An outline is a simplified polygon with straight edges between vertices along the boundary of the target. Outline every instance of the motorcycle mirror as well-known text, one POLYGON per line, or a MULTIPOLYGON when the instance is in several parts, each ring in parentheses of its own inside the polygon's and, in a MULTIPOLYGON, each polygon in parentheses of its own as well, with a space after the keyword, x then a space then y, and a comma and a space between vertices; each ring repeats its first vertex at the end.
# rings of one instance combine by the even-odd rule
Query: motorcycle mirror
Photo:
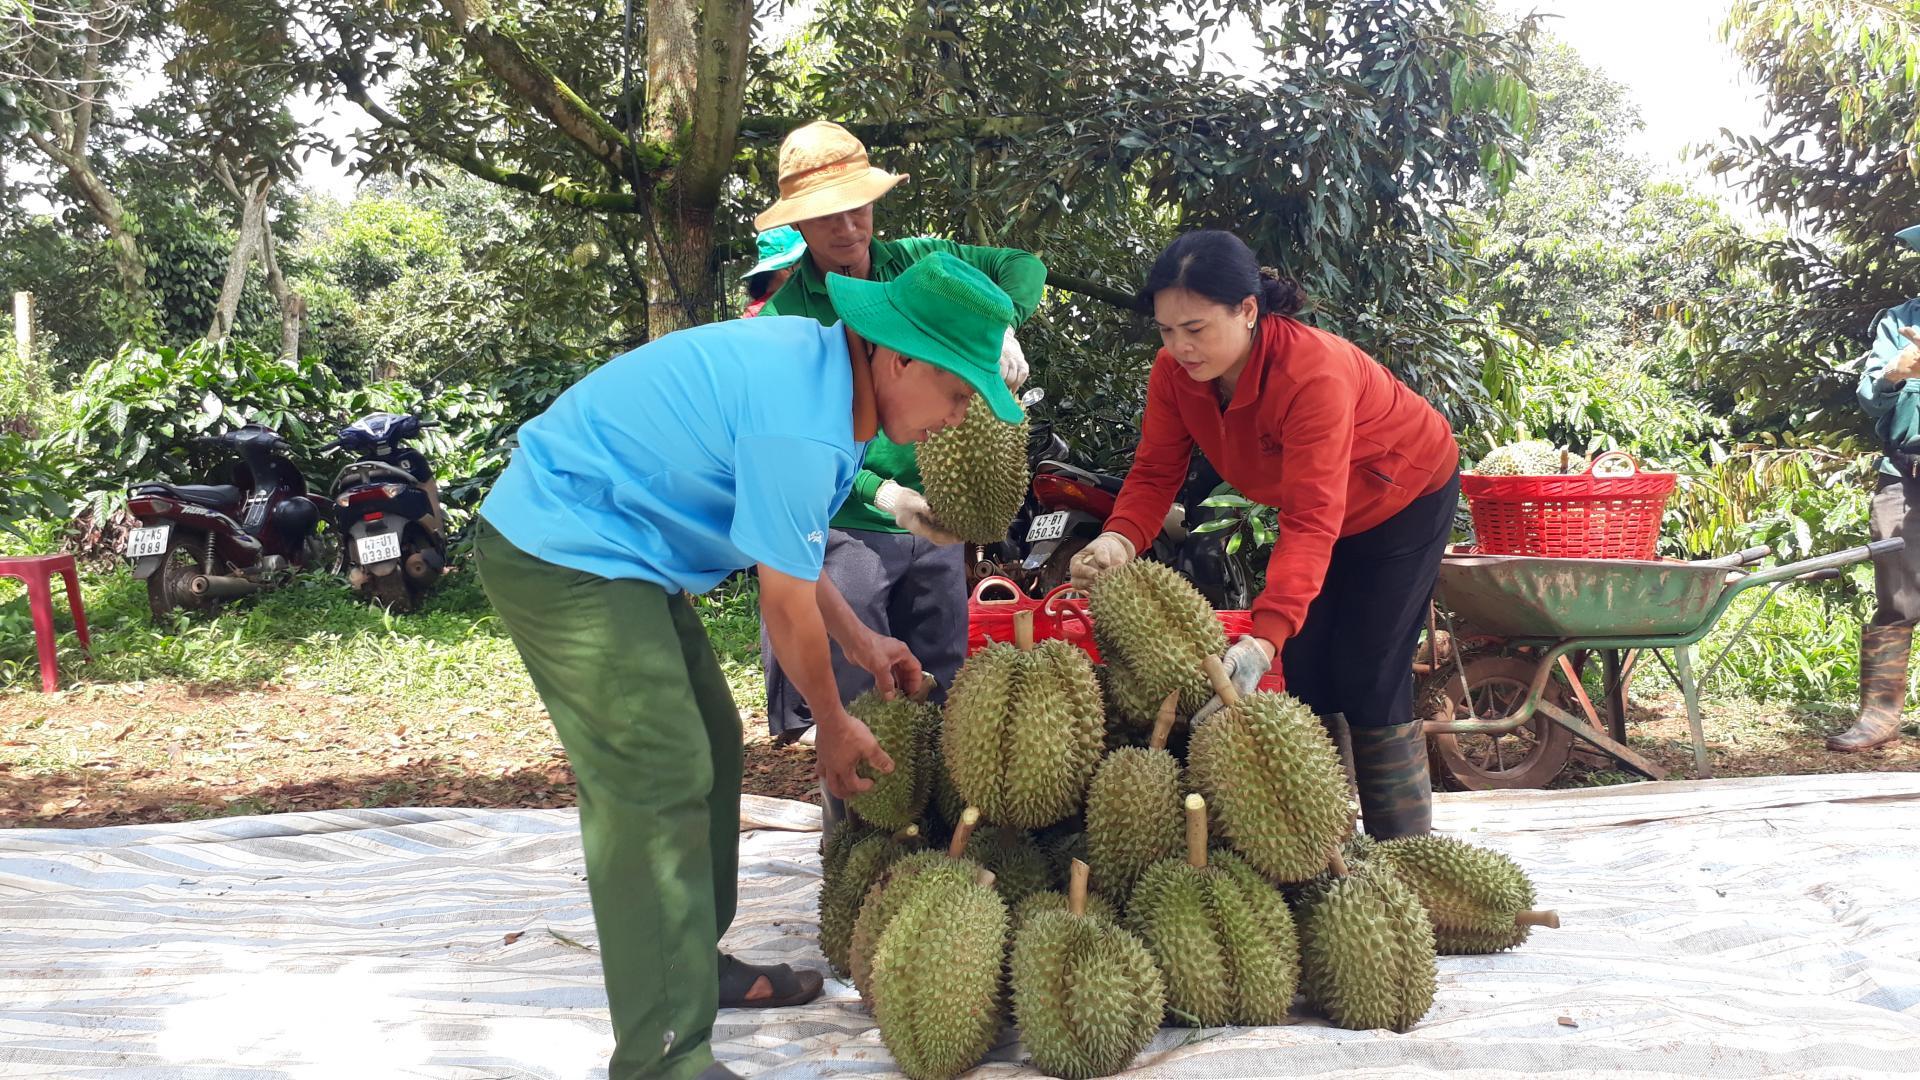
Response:
POLYGON ((1043 388, 1036 386, 1028 389, 1021 394, 1019 401, 1023 408, 1030 408, 1042 402, 1047 397, 1043 388))

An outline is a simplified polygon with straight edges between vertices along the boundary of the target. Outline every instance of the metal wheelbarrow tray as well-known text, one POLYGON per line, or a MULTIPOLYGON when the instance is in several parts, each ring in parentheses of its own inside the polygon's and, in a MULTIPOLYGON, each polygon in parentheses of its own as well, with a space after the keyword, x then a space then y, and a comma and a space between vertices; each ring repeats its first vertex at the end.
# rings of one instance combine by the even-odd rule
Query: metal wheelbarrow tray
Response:
MULTIPOLYGON (((1469 632, 1505 639, 1510 646, 1534 649, 1539 661, 1525 700, 1508 717, 1427 724, 1429 734, 1506 734, 1542 714, 1642 774, 1659 779, 1665 772, 1620 742, 1549 701, 1544 693, 1563 656, 1586 650, 1672 650, 1676 677, 1686 704, 1699 776, 1712 776, 1700 720, 1697 683, 1692 674, 1692 646, 1707 636, 1742 591, 1770 585, 1774 591, 1796 580, 1837 573, 1840 568, 1903 550, 1904 540, 1895 538, 1749 573, 1739 564, 1758 558, 1766 549, 1753 549, 1727 559, 1696 563, 1642 560, 1580 559, 1450 554, 1442 560, 1435 597, 1469 632)), ((1757 607, 1739 633, 1760 613, 1757 607)))

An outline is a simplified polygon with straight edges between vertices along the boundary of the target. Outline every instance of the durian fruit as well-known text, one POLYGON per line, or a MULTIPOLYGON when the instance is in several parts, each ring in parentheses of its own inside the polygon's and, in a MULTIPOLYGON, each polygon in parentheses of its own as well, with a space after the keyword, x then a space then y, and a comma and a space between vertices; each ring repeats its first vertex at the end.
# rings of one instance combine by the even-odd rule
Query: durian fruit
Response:
POLYGON ((947 698, 941 735, 943 760, 959 794, 991 822, 1022 829, 1042 829, 1076 812, 1103 748, 1102 708, 1093 669, 1083 650, 1056 638, 1034 646, 1031 609, 1014 616, 1015 645, 996 644, 972 655, 961 669, 947 698))
POLYGON ((1074 862, 1066 909, 1038 912, 1016 930, 1010 962, 1013 1008, 1033 1064, 1047 1074, 1072 1080, 1114 1074, 1128 1067, 1157 1031, 1165 1008, 1165 985, 1153 958, 1136 935, 1091 912, 1087 892, 1087 863, 1074 862))
POLYGON ((1206 804, 1196 793, 1186 798, 1187 858, 1165 860, 1148 869, 1137 884, 1128 906, 1128 923, 1148 945, 1166 979, 1168 1013, 1181 1022, 1198 1026, 1277 1024, 1285 1019, 1299 979, 1299 946, 1291 914, 1282 895, 1239 858, 1228 852, 1208 852, 1206 804))
POLYGON ((1049 890, 1054 887, 1054 875, 1046 855, 1029 835, 1019 830, 1003 826, 985 826, 972 833, 960 850, 965 858, 995 873, 997 888, 1010 906, 1015 906, 1032 894, 1049 890))
POLYGON ((1151 688, 1123 662, 1116 659, 1108 659, 1101 668, 1109 716, 1120 721, 1120 727, 1139 731, 1150 728, 1156 717, 1161 697, 1151 693, 1151 688))
POLYGON ((1557 912, 1532 910, 1534 891, 1524 871, 1506 855, 1450 837, 1430 835, 1400 838, 1375 845, 1371 857, 1383 862, 1419 897, 1431 921, 1437 951, 1444 954, 1476 954, 1496 952, 1521 944, 1534 926, 1559 927, 1557 912))
POLYGON ((928 740, 927 751, 928 770, 931 777, 931 793, 922 817, 922 832, 932 841, 942 845, 950 838, 967 804, 953 785, 945 765, 939 730, 937 725, 928 740))
POLYGON ((1210 604, 1191 584, 1169 566, 1138 558, 1100 575, 1089 588, 1088 607, 1097 643, 1107 664, 1123 667, 1125 672, 1110 675, 1110 683, 1123 684, 1129 677, 1137 682, 1137 688, 1124 691, 1129 714, 1141 727, 1150 724, 1164 695, 1175 689, 1182 690, 1182 713, 1192 715, 1213 696, 1200 667, 1204 658, 1225 652, 1226 636, 1210 604))
POLYGON ((1479 461, 1474 472, 1483 476, 1540 476, 1582 471, 1588 466, 1584 456, 1565 451, 1544 440, 1523 440, 1495 448, 1479 461))
POLYGON ((1147 867, 1178 854, 1182 837, 1182 797, 1180 764, 1163 746, 1177 717, 1179 694, 1176 690, 1165 697, 1147 748, 1124 748, 1110 753, 1097 769, 1087 794, 1087 856, 1098 891, 1124 900, 1147 867))
POLYGON ((922 887, 943 883, 949 884, 975 880, 982 868, 976 863, 961 857, 961 851, 978 822, 978 812, 969 808, 964 815, 946 852, 927 851, 917 852, 898 859, 871 883, 858 907, 848 940, 847 971, 863 1001, 872 1002, 872 963, 885 929, 910 898, 922 887))
POLYGON ((1303 882, 1326 868, 1329 854, 1352 830, 1353 817, 1344 770, 1323 726, 1305 706, 1288 695, 1257 692, 1242 698, 1236 693, 1217 657, 1209 657, 1206 667, 1227 707, 1194 729, 1187 760, 1191 781, 1209 798, 1228 842, 1258 870, 1277 882, 1303 882))
POLYGON ((1378 1029, 1405 1031, 1426 1014, 1435 996, 1436 978, 1434 935, 1426 912, 1416 895, 1377 857, 1349 872, 1336 854, 1333 880, 1311 892, 1300 912, 1302 983, 1309 1005, 1338 1026, 1355 1030, 1378 1029))
POLYGON ((1086 858, 1088 843, 1083 821, 1071 818, 1051 828, 1035 833, 1032 838, 1047 861, 1051 877, 1050 888, 1064 890, 1069 882, 1071 864, 1074 860, 1086 858))
MULTIPOLYGON (((1069 893, 1060 891, 1048 890, 1028 895, 1012 910, 1012 925, 1016 931, 1041 911, 1069 911, 1069 893)), ((1120 920, 1120 910, 1107 898, 1095 893, 1088 893, 1085 912, 1088 917, 1100 917, 1117 924, 1120 920)))
MULTIPOLYGON (((1339 850, 1341 871, 1345 873, 1367 862, 1380 843, 1363 832, 1357 832, 1343 843, 1339 850)), ((1336 876, 1331 860, 1328 868, 1308 881, 1283 886, 1282 891, 1297 907, 1326 886, 1332 883, 1336 876)))
POLYGON ((917 446, 916 453, 928 505, 938 525, 967 543, 990 544, 1005 540, 1011 523, 1022 506, 1031 481, 1028 453, 1028 425, 1024 420, 1011 425, 997 419, 984 400, 976 394, 961 425, 935 433, 917 446))
POLYGON ((937 732, 941 710, 925 701, 932 688, 931 678, 923 678, 920 691, 913 696, 884 699, 871 690, 859 696, 848 707, 848 712, 865 723, 895 766, 891 773, 877 773, 862 762, 858 774, 873 782, 867 791, 852 796, 847 802, 848 808, 866 822, 884 829, 901 829, 920 821, 933 787, 933 772, 929 746, 937 732))
MULTIPOLYGON (((823 857, 823 879, 819 903, 819 931, 822 950, 832 970, 843 978, 851 972, 849 950, 854 923, 869 888, 897 860, 908 853, 919 831, 915 825, 894 835, 881 831, 872 831, 846 846, 843 854, 833 851, 834 843, 830 841, 828 854, 823 857)), ((857 830, 844 828, 836 831, 835 841, 842 832, 852 834, 857 830)))
POLYGON ((929 881, 913 892, 886 927, 873 959, 872 990, 875 1014, 881 1036, 900 1070, 914 1080, 948 1080, 973 1067, 992 1047, 1003 1022, 1003 979, 1009 924, 1008 907, 991 885, 991 872, 982 870, 977 880, 965 882, 929 881))

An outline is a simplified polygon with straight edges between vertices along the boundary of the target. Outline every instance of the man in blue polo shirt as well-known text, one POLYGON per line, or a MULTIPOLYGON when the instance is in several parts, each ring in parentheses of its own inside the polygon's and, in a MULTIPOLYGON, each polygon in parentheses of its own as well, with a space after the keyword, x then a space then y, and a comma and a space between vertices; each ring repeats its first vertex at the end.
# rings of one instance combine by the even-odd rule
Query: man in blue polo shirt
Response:
POLYGON ((892 764, 863 723, 846 713, 836 687, 828 636, 887 692, 917 689, 921 667, 905 646, 862 625, 821 569, 829 520, 851 489, 865 443, 879 431, 904 444, 960 422, 977 392, 1003 421, 1022 416, 1000 375, 1000 344, 1015 315, 1006 294, 958 258, 934 255, 888 283, 834 276, 829 282, 842 324, 768 316, 671 333, 587 375, 520 431, 520 449, 480 510, 475 559, 484 585, 546 705, 575 772, 588 879, 616 1041, 609 1077, 733 1077, 711 1058, 710 1037, 716 1008, 799 1004, 819 995, 819 974, 745 964, 717 951, 734 911, 742 752, 739 714, 687 593, 706 591, 737 569, 757 566, 763 615, 777 656, 813 710, 820 773, 829 792, 842 798, 871 786, 856 770, 891 771, 892 764))

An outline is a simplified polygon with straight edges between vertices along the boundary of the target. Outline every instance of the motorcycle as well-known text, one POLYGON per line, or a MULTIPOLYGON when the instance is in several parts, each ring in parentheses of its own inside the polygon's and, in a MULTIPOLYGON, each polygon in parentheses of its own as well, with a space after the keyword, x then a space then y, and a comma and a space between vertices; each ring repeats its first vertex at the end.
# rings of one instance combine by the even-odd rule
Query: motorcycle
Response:
POLYGON ((376 600, 397 612, 412 612, 443 574, 447 561, 445 522, 427 458, 404 443, 432 425, 410 414, 372 413, 341 429, 336 439, 321 448, 322 453, 344 448, 358 459, 338 472, 328 492, 333 523, 344 537, 343 563, 352 592, 361 600, 376 600))
MULTIPOLYGON (((1006 574, 1038 597, 1069 581, 1072 558, 1101 532, 1114 507, 1125 478, 1095 471, 1068 461, 1071 449, 1053 429, 1052 421, 1036 420, 1031 423, 1028 452, 1033 479, 1028 496, 1010 528, 1008 538, 985 553, 991 571, 1006 574)), ((1243 555, 1227 551, 1226 532, 1199 533, 1194 528, 1226 512, 1201 505, 1222 482, 1205 458, 1195 453, 1179 492, 1150 548, 1139 556, 1172 566, 1195 585, 1218 610, 1245 609, 1252 603, 1252 575, 1243 555)), ((1045 398, 1038 388, 1027 391, 1020 400, 1029 409, 1045 398)))
POLYGON ((135 578, 147 582, 151 618, 163 623, 174 610, 216 611, 222 601, 280 587, 300 568, 331 568, 334 547, 320 528, 328 503, 308 492, 305 478, 287 455, 292 447, 276 433, 260 425, 251 424, 220 435, 195 438, 192 445, 218 447, 238 455, 230 484, 139 483, 129 489, 128 511, 138 522, 128 533, 124 551, 135 578))

